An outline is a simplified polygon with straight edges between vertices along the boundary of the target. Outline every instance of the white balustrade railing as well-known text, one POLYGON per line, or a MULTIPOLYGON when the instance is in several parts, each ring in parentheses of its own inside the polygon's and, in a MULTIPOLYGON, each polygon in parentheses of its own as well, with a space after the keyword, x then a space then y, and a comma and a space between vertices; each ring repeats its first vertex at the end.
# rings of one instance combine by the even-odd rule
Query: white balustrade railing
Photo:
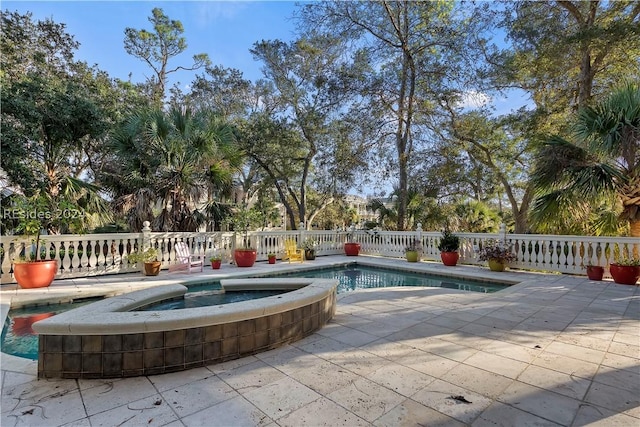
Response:
MULTIPOLYGON (((128 262, 127 255, 139 248, 155 247, 158 251, 158 259, 166 269, 175 262, 175 241, 186 241, 194 254, 208 258, 214 254, 221 255, 226 262, 232 262, 234 249, 243 244, 244 236, 230 232, 156 232, 146 229, 139 233, 127 233, 42 236, 40 257, 44 259, 58 259, 59 268, 56 278, 69 278, 133 272, 140 270, 141 266, 128 262)), ((500 239, 510 246, 518 259, 509 265, 514 268, 584 275, 588 263, 607 267, 618 256, 631 257, 640 250, 640 241, 634 238, 517 234, 456 233, 460 238, 460 264, 486 265, 478 259, 478 251, 489 239, 500 239)), ((247 239, 251 247, 257 250, 257 261, 266 260, 269 253, 284 254, 284 240, 293 239, 300 245, 307 239, 315 241, 316 256, 343 254, 343 244, 351 239, 361 244, 361 254, 398 258, 404 258, 406 249, 416 238, 421 244, 421 260, 440 261, 440 252, 437 248, 442 234, 438 232, 425 232, 418 230, 405 232, 365 230, 348 231, 318 230, 257 231, 248 233, 247 239)), ((3 284, 13 283, 12 270, 12 261, 31 252, 32 241, 23 236, 0 236, 1 279, 3 284)))

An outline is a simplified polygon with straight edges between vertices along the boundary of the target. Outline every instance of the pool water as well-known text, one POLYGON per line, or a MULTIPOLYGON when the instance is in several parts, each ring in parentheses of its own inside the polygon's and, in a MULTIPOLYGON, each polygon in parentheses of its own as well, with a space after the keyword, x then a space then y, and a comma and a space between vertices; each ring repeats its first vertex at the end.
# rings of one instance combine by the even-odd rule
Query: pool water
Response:
POLYGON ((374 267, 369 267, 353 265, 328 269, 322 269, 303 272, 290 273, 278 275, 284 277, 302 277, 338 279, 339 283, 337 290, 338 294, 361 289, 406 286, 435 287, 448 288, 474 292, 491 293, 505 289, 510 286, 502 283, 495 283, 450 277, 440 276, 374 267))
POLYGON ((219 282, 212 282, 212 285, 197 286, 186 293, 183 298, 156 303, 139 309, 139 311, 158 311, 209 306, 232 303, 278 295, 288 292, 281 290, 265 290, 243 291, 228 291, 224 293, 220 293, 221 287, 219 282))
POLYGON ((94 298, 90 299, 68 303, 11 309, 8 314, 2 332, 0 339, 2 352, 8 354, 33 360, 37 360, 38 342, 38 337, 32 329, 32 324, 38 321, 55 315, 96 301, 103 298, 94 298))
MULTIPOLYGON (((438 276, 372 267, 349 265, 345 266, 274 275, 278 277, 299 277, 336 279, 340 282, 336 291, 340 294, 360 289, 407 286, 442 287, 467 291, 489 293, 507 288, 509 285, 438 276)), ((94 301, 92 300, 64 304, 30 307, 10 310, 1 335, 1 352, 37 361, 38 337, 30 327, 34 322, 94 301)), ((287 291, 257 291, 221 293, 220 281, 213 281, 202 285, 191 286, 183 299, 171 300, 148 306, 141 310, 167 310, 224 304, 280 294, 287 291)), ((271 274, 253 277, 275 277, 271 274)))

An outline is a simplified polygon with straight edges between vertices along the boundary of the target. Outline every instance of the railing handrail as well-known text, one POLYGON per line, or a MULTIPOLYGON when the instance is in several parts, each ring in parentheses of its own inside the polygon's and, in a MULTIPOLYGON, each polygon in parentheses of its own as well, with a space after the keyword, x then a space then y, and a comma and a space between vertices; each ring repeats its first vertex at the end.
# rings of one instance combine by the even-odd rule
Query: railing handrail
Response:
MULTIPOLYGON (((141 267, 128 262, 127 255, 137 248, 145 249, 152 245, 159 249, 159 258, 166 269, 176 261, 173 246, 176 241, 187 241, 193 254, 208 256, 217 253, 227 260, 232 260, 232 253, 243 236, 232 232, 163 232, 146 229, 139 233, 116 233, 45 235, 41 237, 47 248, 44 253, 46 259, 59 259, 58 278, 81 277, 138 271, 141 267)), ((500 239, 512 246, 518 259, 510 265, 517 268, 540 270, 574 274, 585 274, 584 266, 590 263, 607 267, 617 254, 632 256, 640 249, 638 238, 627 237, 526 234, 480 233, 460 232, 460 263, 485 265, 477 259, 477 249, 490 239, 500 239)), ((295 239, 300 246, 306 239, 316 240, 316 256, 343 254, 343 244, 350 238, 362 244, 361 253, 365 254, 399 258, 404 258, 404 248, 417 238, 422 244, 422 260, 439 261, 438 243, 443 233, 436 231, 407 231, 351 230, 275 230, 253 231, 248 233, 249 241, 256 250, 258 260, 266 260, 268 253, 283 254, 285 239, 295 239)), ((23 236, 0 236, 1 272, 2 283, 13 283, 12 270, 12 261, 32 245, 31 237, 23 236)))

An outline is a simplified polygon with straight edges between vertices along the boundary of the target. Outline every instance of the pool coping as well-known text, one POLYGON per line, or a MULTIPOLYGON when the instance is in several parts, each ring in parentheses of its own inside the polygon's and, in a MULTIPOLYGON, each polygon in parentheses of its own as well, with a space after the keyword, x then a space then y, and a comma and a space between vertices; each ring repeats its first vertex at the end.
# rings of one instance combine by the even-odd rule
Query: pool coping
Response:
MULTIPOLYGON (((167 285, 135 291, 85 305, 37 322, 33 324, 34 331, 42 335, 68 335, 81 334, 85 335, 132 334, 201 327, 248 320, 260 316, 266 316, 296 309, 325 298, 336 290, 337 280, 296 278, 286 279, 282 278, 277 280, 297 289, 286 293, 252 300, 219 305, 182 309, 155 311, 132 311, 141 307, 160 301, 183 296, 189 290, 183 285, 167 285)), ((274 279, 235 279, 228 282, 231 287, 247 289, 260 289, 274 284, 274 279)), ((222 279, 223 286, 227 286, 227 280, 222 279)))

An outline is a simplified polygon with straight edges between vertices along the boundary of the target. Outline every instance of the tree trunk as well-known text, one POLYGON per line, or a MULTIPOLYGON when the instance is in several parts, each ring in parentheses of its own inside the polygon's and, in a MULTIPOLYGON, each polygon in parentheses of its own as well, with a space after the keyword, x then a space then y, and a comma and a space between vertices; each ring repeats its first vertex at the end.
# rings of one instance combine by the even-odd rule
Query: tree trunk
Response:
POLYGON ((630 236, 633 237, 639 237, 640 239, 640 220, 629 220, 630 230, 630 236))

